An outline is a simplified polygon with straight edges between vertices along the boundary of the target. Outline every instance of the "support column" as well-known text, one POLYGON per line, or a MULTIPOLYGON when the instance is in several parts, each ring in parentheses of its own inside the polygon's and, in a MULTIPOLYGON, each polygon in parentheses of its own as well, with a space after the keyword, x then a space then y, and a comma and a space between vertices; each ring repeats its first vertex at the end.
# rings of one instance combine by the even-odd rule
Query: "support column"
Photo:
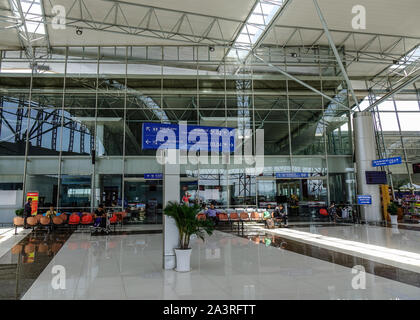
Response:
POLYGON ((376 169, 372 167, 372 160, 376 160, 376 144, 374 127, 372 114, 369 112, 356 112, 354 115, 354 124, 355 148, 357 172, 357 179, 358 195, 372 195, 372 205, 365 205, 361 207, 361 212, 362 220, 373 222, 377 222, 382 221, 381 207, 380 190, 378 185, 368 185, 366 182, 365 171, 375 171, 376 169))
MULTIPOLYGON (((168 202, 180 202, 180 173, 179 154, 179 150, 168 150, 170 154, 172 152, 176 153, 176 164, 163 164, 163 207, 165 208, 168 202)), ((173 269, 176 265, 174 248, 179 247, 179 235, 177 227, 173 218, 163 215, 163 269, 173 269)))

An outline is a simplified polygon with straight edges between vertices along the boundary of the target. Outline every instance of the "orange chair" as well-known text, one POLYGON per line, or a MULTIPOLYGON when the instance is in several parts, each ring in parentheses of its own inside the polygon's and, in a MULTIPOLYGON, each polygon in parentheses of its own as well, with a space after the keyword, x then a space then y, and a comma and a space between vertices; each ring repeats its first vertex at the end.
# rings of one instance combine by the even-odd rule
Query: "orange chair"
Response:
POLYGON ((229 218, 227 214, 225 213, 220 213, 218 217, 219 221, 222 222, 228 222, 229 220, 229 218))
POLYGON ((243 222, 240 218, 237 212, 233 212, 231 213, 230 214, 229 219, 231 223, 232 229, 233 227, 233 223, 236 222, 238 223, 238 232, 240 227, 242 224, 242 230, 243 228, 243 222))
POLYGON ((237 212, 232 212, 230 215, 230 220, 234 222, 239 222, 240 220, 239 216, 237 212))
POLYGON ((204 213, 199 213, 197 216, 197 220, 201 220, 205 221, 207 217, 206 216, 204 213))
POLYGON ((219 223, 222 222, 227 223, 231 225, 231 229, 232 228, 232 224, 230 220, 229 219, 228 215, 226 213, 222 212, 223 213, 219 213, 218 218, 219 223))
POLYGON ((38 249, 38 253, 47 253, 48 251, 48 245, 44 243, 40 243, 42 244, 39 244, 38 249))
POLYGON ((15 245, 13 248, 12 246, 11 253, 14 255, 22 253, 23 246, 20 244, 15 245))
POLYGON ((249 216, 247 212, 242 212, 241 211, 240 216, 241 221, 247 222, 251 220, 250 219, 249 216))
POLYGON ((63 219, 58 216, 54 216, 52 219, 53 224, 56 226, 62 225, 64 223, 63 219))
POLYGON ((17 227, 23 227, 24 225, 24 218, 18 216, 14 217, 13 222, 13 223, 15 227, 15 236, 17 233, 17 227))
POLYGON ((28 217, 27 220, 27 224, 30 228, 31 226, 34 231, 34 229, 38 224, 37 219, 35 217, 31 216, 32 217, 28 217))
POLYGON ((67 214, 63 213, 61 213, 58 217, 62 220, 63 224, 66 223, 68 216, 67 218, 67 214))
POLYGON ((251 220, 253 221, 257 221, 257 222, 262 220, 260 214, 261 213, 256 212, 252 212, 251 215, 251 220))
POLYGON ((43 216, 42 214, 38 214, 34 217, 36 218, 38 223, 40 223, 40 221, 43 216))
POLYGON ((43 226, 45 226, 50 225, 51 221, 50 218, 42 216, 40 219, 39 223, 43 226))
POLYGON ((76 226, 76 229, 80 222, 80 218, 79 215, 75 214, 72 214, 69 218, 68 225, 71 226, 76 226))
POLYGON ((49 232, 51 229, 51 219, 47 217, 43 216, 40 219, 39 223, 42 227, 46 227, 48 230, 49 232))

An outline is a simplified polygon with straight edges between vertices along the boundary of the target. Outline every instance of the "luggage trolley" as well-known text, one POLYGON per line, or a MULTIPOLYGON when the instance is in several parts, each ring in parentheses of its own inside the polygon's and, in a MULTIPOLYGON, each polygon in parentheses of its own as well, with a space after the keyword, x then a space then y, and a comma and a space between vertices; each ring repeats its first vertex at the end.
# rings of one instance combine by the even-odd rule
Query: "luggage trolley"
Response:
POLYGON ((101 233, 105 233, 108 234, 111 232, 110 223, 110 218, 112 214, 110 211, 107 211, 103 216, 95 218, 94 224, 91 229, 91 234, 101 233))

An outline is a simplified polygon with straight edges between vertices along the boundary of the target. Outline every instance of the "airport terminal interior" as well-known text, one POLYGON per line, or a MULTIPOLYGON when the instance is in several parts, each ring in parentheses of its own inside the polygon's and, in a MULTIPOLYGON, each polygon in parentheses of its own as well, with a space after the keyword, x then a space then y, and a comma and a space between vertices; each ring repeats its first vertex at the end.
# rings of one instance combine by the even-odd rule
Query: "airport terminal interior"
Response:
POLYGON ((177 0, 0 0, 0 300, 39 299, 255 300, 420 299, 420 176, 420 1, 373 0, 177 0), (188 235, 189 247, 182 247, 177 219, 169 215, 171 206, 195 214, 189 223, 211 231, 202 239, 196 231, 188 235), (180 248, 192 255, 183 273, 180 248))

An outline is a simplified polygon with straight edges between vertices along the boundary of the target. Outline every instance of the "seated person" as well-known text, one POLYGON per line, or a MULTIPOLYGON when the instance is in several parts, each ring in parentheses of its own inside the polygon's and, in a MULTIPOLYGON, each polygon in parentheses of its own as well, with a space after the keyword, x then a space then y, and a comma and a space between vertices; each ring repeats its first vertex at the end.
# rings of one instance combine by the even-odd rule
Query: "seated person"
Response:
POLYGON ((205 213, 208 219, 212 220, 216 225, 218 224, 217 215, 218 211, 215 208, 214 204, 211 204, 209 209, 206 210, 205 213))
MULTIPOLYGON (((272 219, 272 212, 269 211, 269 208, 263 212, 263 217, 265 225, 265 227, 268 227, 268 223, 267 221, 272 219)), ((270 207, 270 206, 271 205, 267 206, 270 207)))
POLYGON ((50 206, 49 210, 46 212, 45 216, 51 219, 54 216, 56 216, 57 212, 55 211, 53 206, 50 206))
POLYGON ((95 211, 95 216, 97 217, 101 217, 105 215, 105 210, 103 204, 99 204, 97 209, 95 211))
POLYGON ((99 226, 103 227, 104 226, 106 222, 104 218, 106 217, 106 213, 103 204, 99 204, 97 210, 96 208, 94 215, 95 213, 95 219, 94 226, 99 226))
POLYGON ((281 203, 275 210, 273 215, 276 222, 278 222, 280 225, 282 221, 286 227, 288 225, 287 220, 287 213, 283 205, 281 203))

